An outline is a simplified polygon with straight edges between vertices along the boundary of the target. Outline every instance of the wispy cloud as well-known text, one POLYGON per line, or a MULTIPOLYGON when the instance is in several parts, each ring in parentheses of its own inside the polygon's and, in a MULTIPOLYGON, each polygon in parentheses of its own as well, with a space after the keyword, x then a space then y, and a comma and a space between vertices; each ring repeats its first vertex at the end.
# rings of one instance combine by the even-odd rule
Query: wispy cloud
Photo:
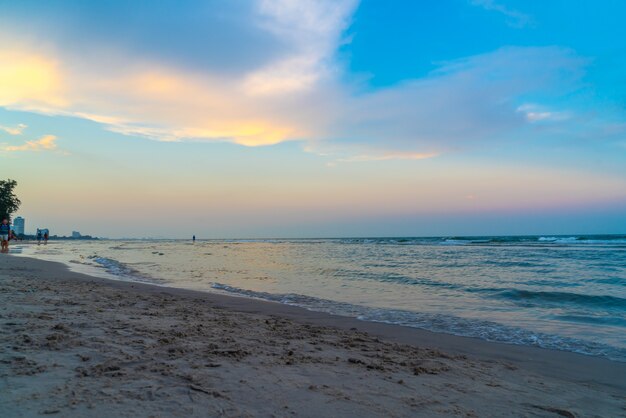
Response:
POLYGON ((27 125, 23 124, 19 124, 15 126, 1 126, 0 124, 0 131, 3 131, 11 135, 21 135, 23 132, 27 127, 27 125))
POLYGON ((15 146, 7 146, 3 149, 8 152, 12 152, 33 151, 37 152, 40 151, 52 151, 57 149, 57 145, 56 143, 57 137, 53 135, 46 135, 36 140, 26 141, 23 145, 15 146))
POLYGON ((349 150, 355 155, 371 155, 370 149, 377 149, 379 155, 399 153, 440 154, 474 147, 478 144, 486 145, 502 139, 530 124, 527 113, 519 111, 521 104, 531 96, 546 99, 560 96, 578 88, 586 61, 567 49, 551 48, 503 48, 492 52, 445 63, 428 76, 364 94, 343 96, 334 100, 334 106, 328 110, 325 128, 316 141, 312 141, 310 148, 324 154, 349 150))
POLYGON ((514 9, 511 9, 501 4, 495 0, 471 0, 470 2, 472 5, 481 7, 489 11, 494 11, 500 13, 506 17, 506 21, 509 26, 517 28, 522 28, 533 24, 534 22, 531 16, 514 9))
POLYGON ((528 122, 532 123, 541 122, 558 122, 567 120, 571 118, 572 114, 566 111, 555 111, 547 108, 543 106, 539 106, 531 104, 525 104, 517 108, 517 111, 524 115, 528 122))
POLYGON ((258 6, 263 17, 261 26, 279 38, 289 39, 293 46, 294 52, 251 73, 244 80, 244 88, 251 94, 263 94, 282 93, 308 89, 324 78, 332 75, 334 68, 331 58, 341 40, 342 34, 349 25, 352 14, 358 5, 358 0, 321 1, 262 0, 258 6))

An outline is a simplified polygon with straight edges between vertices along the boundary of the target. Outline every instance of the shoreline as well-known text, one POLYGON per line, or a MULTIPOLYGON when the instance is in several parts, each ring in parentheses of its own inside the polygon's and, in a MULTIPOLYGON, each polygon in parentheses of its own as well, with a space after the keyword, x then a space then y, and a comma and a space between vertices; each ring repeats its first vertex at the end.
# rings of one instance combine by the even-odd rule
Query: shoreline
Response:
MULTIPOLYGON (((227 363, 232 362, 245 381, 261 379, 261 374, 278 367, 277 378, 285 382, 296 379, 293 375, 295 369, 312 381, 317 372, 310 367, 319 363, 325 379, 332 383, 342 379, 351 384, 342 388, 349 400, 334 395, 317 383, 309 384, 313 389, 301 388, 294 394, 295 400, 284 400, 290 412, 277 404, 257 405, 292 416, 316 416, 301 403, 318 397, 366 416, 383 416, 382 410, 362 407, 368 389, 382 387, 382 396, 389 401, 397 386, 412 388, 415 393, 437 400, 434 404, 409 403, 389 406, 396 416, 447 416, 457 408, 460 416, 480 415, 481 400, 495 402, 502 397, 502 413, 513 400, 503 397, 502 388, 524 381, 532 381, 525 404, 537 416, 559 416, 555 410, 587 415, 596 412, 598 405, 587 404, 583 399, 605 393, 600 404, 613 414, 625 414, 626 396, 626 363, 569 352, 493 342, 389 324, 363 321, 263 300, 95 277, 73 272, 64 264, 20 256, 9 256, 3 260, 0 272, 3 306, 0 311, 5 335, 17 345, 0 351, 3 393, 16 382, 43 379, 50 368, 28 375, 16 374, 14 360, 17 352, 40 365, 42 357, 55 364, 67 352, 79 351, 93 342, 82 335, 80 324, 96 333, 111 332, 108 306, 119 300, 119 311, 114 313, 124 317, 128 341, 149 340, 129 355, 139 361, 148 351, 155 350, 155 356, 167 355, 172 343, 158 343, 153 330, 140 338, 138 330, 148 325, 158 327, 173 321, 184 327, 190 321, 200 328, 208 322, 189 318, 195 315, 221 315, 228 325, 216 325, 221 333, 233 334, 225 344, 245 347, 243 358, 223 362, 213 370, 228 371, 227 363), (50 335, 49 319, 40 319, 28 314, 35 309, 59 311, 59 316, 70 315, 57 325, 76 341, 68 347, 49 350, 50 335), (266 329, 272 321, 281 322, 284 333, 282 345, 306 344, 307 354, 296 360, 296 348, 279 354, 266 329), (444 409, 445 398, 431 387, 434 383, 464 387, 465 395, 459 389, 444 409), (41 332, 44 344, 19 343, 20 336, 8 328, 22 326, 32 342, 38 339, 37 332, 29 331, 29 325, 41 332), (475 380, 486 379, 494 385, 482 385, 473 397, 479 396, 476 404, 468 395, 475 380), (72 313, 65 305, 50 305, 50 299, 62 293, 68 306, 83 306, 72 313), (359 380, 359 367, 373 380, 370 385, 359 380), (281 358, 269 366, 259 362, 264 356, 281 358), (35 292, 21 293, 17 290, 26 284, 37 288, 35 292), (534 399, 543 394, 546 404, 562 404, 555 406, 543 406, 534 399), (337 360, 312 355, 318 351, 322 353, 330 352, 337 360), (581 400, 574 405, 572 399, 564 403, 558 393, 581 400), (91 306, 84 306, 82 300, 90 300, 95 292, 99 294, 91 306), (329 343, 335 337, 352 343, 334 345, 329 343), (10 317, 21 311, 24 315, 20 322, 10 317), (163 304, 163 317, 154 307, 163 304), (555 388, 552 395, 544 393, 549 386, 555 388), (370 352, 389 357, 368 357, 370 352), (143 310, 154 314, 143 318, 143 310), (255 343, 260 353, 253 354, 255 343), (6 326, 12 320, 18 325, 6 326)), ((199 361, 197 349, 189 354, 186 346, 203 347, 204 340, 216 337, 214 332, 177 336, 182 351, 171 359, 173 363, 199 361)), ((228 391, 219 396, 194 389, 205 387, 196 383, 186 385, 187 389, 234 407, 244 400, 236 398, 238 382, 230 382, 225 374, 228 391)), ((85 396, 84 400, 53 407, 72 416, 94 415, 88 408, 90 403, 98 405, 99 396, 85 396)), ((15 396, 0 400, 0 406, 15 413, 19 411, 15 396)), ((133 389, 143 371, 135 371, 120 376, 133 389)), ((39 394, 39 400, 33 402, 40 414, 53 399, 39 394)), ((67 365, 60 368, 76 372, 80 359, 66 360, 67 365)), ((163 410, 164 406, 156 400, 144 399, 140 403, 163 410)), ((115 380, 115 376, 106 376, 90 383, 99 385, 115 380)), ((104 356, 111 341, 102 338, 98 342, 104 356)), ((253 405, 248 405, 231 416, 244 412, 256 416, 253 405)), ((116 399, 123 405, 131 399, 118 394, 116 399)), ((193 364, 173 366, 194 372, 193 364)), ((323 413, 328 405, 321 402, 315 412, 323 413)), ((263 398, 263 393, 248 387, 254 396, 263 398)), ((217 348, 209 357, 223 358, 217 348)), ((520 397, 513 390, 507 390, 511 397, 520 397)), ((79 385, 81 377, 71 378, 79 385)))
MULTIPOLYGON (((317 296, 292 290, 277 293, 271 290, 246 290, 235 285, 216 282, 205 288, 178 282, 184 275, 175 278, 162 276, 156 279, 150 272, 136 270, 125 262, 119 261, 115 255, 107 254, 96 265, 56 256, 37 256, 28 250, 28 244, 12 255, 53 262, 60 262, 73 272, 116 281, 125 281, 175 289, 192 289, 200 292, 213 293, 299 307, 312 311, 327 312, 334 316, 355 318, 367 322, 381 323, 425 330, 437 334, 443 334, 500 343, 582 354, 586 356, 598 357, 620 362, 626 363, 626 349, 619 345, 612 345, 605 340, 596 341, 587 334, 558 333, 538 327, 526 326, 518 327, 517 323, 509 321, 500 322, 497 318, 454 316, 447 317, 448 324, 431 326, 420 317, 421 313, 405 308, 395 308, 389 305, 381 308, 366 302, 362 304, 343 300, 338 302, 331 296, 317 296), (395 317, 379 318, 379 311, 391 312, 395 317), (304 301, 292 301, 292 291, 297 299, 301 297, 304 301)), ((428 319, 437 324, 439 318, 428 319)), ((94 256, 79 255, 81 257, 94 258, 94 256)), ((426 309, 427 315, 436 315, 426 309)), ((565 329, 570 325, 562 324, 565 329)))
MULTIPOLYGON (((487 343, 487 347, 481 347, 480 351, 492 352, 496 350, 487 348, 491 344, 520 347, 521 351, 515 353, 513 356, 532 357, 532 352, 525 353, 523 348, 536 349, 551 352, 579 355, 588 358, 600 359, 626 364, 626 361, 615 360, 608 357, 571 351, 521 344, 517 344, 512 342, 488 340, 472 336, 459 335, 447 332, 432 331, 427 329, 379 321, 365 320, 354 317, 320 311, 299 306, 242 294, 182 288, 166 284, 153 283, 146 281, 127 279, 109 273, 98 275, 88 271, 81 271, 77 266, 59 261, 54 261, 37 258, 19 253, 12 256, 47 263, 58 264, 58 268, 65 269, 70 273, 78 275, 89 280, 102 280, 113 283, 121 282, 139 286, 148 291, 154 291, 158 289, 167 289, 179 294, 194 296, 214 295, 219 299, 214 302, 222 303, 227 307, 231 306, 234 300, 243 299, 264 305, 266 310, 275 305, 288 307, 286 311, 269 309, 277 314, 288 315, 293 319, 306 318, 322 319, 312 315, 304 314, 320 314, 322 318, 329 317, 331 321, 342 323, 347 322, 345 326, 350 328, 364 324, 375 324, 382 325, 382 327, 366 325, 369 331, 381 332, 381 336, 393 337, 399 334, 406 334, 402 330, 411 329, 422 335, 401 337, 397 342, 411 343, 415 338, 435 342, 443 338, 451 337, 451 341, 445 341, 449 346, 463 351, 464 341, 470 341, 469 347, 482 343, 487 343), (390 326, 394 331, 384 330, 390 326)), ((235 308, 243 310, 248 309, 248 303, 234 303, 235 308)), ((481 354, 471 349, 465 354, 481 354)), ((253 308, 250 312, 257 312, 253 308)))

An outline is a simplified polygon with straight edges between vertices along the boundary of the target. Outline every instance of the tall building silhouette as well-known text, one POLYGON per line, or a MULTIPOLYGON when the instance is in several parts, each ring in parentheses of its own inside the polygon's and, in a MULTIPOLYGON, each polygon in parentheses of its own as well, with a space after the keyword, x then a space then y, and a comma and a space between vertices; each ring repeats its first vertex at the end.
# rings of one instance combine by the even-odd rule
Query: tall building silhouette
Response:
POLYGON ((13 230, 15 231, 16 235, 24 235, 25 231, 25 220, 23 217, 19 216, 14 219, 13 224, 13 230))

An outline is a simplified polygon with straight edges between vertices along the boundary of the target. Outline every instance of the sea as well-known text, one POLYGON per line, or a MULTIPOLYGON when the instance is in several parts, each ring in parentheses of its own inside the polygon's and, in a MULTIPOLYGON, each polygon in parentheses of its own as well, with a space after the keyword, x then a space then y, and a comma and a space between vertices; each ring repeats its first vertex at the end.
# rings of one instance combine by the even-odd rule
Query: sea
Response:
POLYGON ((227 240, 131 240, 51 241, 47 245, 17 244, 12 251, 21 255, 65 263, 74 271, 117 280, 135 281, 271 301, 371 321, 382 322, 499 342, 569 351, 626 362, 626 235, 595 236, 537 236, 386 238, 227 240))

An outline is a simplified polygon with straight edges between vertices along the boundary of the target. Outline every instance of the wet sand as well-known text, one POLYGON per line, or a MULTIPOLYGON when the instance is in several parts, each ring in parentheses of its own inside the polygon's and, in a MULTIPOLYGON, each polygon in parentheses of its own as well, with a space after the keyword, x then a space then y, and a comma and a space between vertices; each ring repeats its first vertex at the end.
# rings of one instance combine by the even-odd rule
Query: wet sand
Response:
POLYGON ((349 416, 367 417, 466 416, 626 417, 626 364, 571 353, 494 343, 390 325, 370 323, 267 302, 207 293, 102 279, 70 272, 64 265, 22 257, 0 256, 0 409, 2 417, 60 416, 67 417, 136 417, 275 416, 316 417, 349 416))

